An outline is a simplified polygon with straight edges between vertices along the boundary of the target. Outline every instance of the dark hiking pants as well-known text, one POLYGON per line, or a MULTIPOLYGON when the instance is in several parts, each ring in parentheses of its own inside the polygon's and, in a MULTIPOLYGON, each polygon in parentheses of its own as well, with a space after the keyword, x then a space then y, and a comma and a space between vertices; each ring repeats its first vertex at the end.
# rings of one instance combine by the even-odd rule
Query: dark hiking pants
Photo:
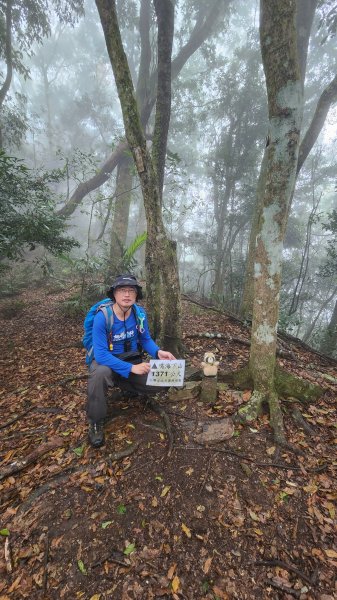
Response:
POLYGON ((118 375, 108 367, 103 365, 99 365, 94 359, 89 367, 88 389, 87 414, 89 422, 96 422, 104 419, 107 415, 107 396, 108 388, 116 386, 127 392, 134 394, 145 395, 153 395, 166 388, 146 385, 147 375, 138 375, 131 373, 127 379, 118 375))

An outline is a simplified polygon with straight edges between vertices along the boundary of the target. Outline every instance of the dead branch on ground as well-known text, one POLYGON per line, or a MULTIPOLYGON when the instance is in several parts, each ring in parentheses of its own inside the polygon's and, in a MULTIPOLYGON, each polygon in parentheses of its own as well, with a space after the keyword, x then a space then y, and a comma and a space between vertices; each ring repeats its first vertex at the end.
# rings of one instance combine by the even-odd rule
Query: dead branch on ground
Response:
POLYGON ((8 477, 18 473, 37 461, 39 459, 52 450, 64 445, 64 439, 59 437, 55 437, 48 442, 38 447, 25 458, 20 460, 15 461, 4 467, 0 473, 0 481, 8 477))

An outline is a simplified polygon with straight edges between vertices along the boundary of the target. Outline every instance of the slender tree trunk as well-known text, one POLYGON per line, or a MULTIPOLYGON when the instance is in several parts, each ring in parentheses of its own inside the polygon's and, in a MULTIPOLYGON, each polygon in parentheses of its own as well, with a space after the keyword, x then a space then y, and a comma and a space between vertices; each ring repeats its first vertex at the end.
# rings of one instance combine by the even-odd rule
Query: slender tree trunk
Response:
POLYGON ((303 287, 307 275, 309 264, 309 259, 311 244, 311 235, 312 225, 321 199, 322 193, 317 201, 315 198, 315 170, 312 168, 311 176, 311 180, 313 203, 313 207, 309 216, 306 229, 306 239, 299 272, 288 314, 290 316, 296 312, 297 310, 303 287))
POLYGON ((48 78, 48 69, 43 60, 43 64, 41 66, 42 75, 43 79, 44 89, 45 100, 47 113, 47 126, 46 130, 49 150, 50 157, 52 155, 53 145, 53 139, 52 126, 51 117, 50 94, 50 84, 48 78))
POLYGON ((267 159, 262 212, 258 229, 254 270, 254 295, 251 349, 249 363, 249 368, 254 384, 254 391, 251 401, 239 412, 249 420, 254 419, 261 409, 263 401, 268 400, 271 424, 277 441, 284 442, 283 420, 280 406, 274 384, 274 374, 276 359, 277 328, 281 279, 281 268, 283 241, 287 223, 288 206, 292 196, 296 178, 300 130, 303 108, 303 88, 300 75, 296 34, 296 0, 290 0, 285 4, 275 0, 261 0, 260 33, 261 48, 267 88, 269 120, 269 144, 267 148, 267 159))
MULTIPOLYGON (((5 25, 6 29, 5 48, 6 76, 2 86, 0 89, 0 118, 1 116, 4 101, 11 84, 13 72, 12 40, 12 0, 7 0, 6 5, 6 18, 5 25)), ((1 121, 0 122, 0 148, 3 148, 3 139, 1 121)))
POLYGON ((326 309, 337 293, 337 287, 335 287, 333 291, 321 306, 317 314, 306 331, 302 338, 305 343, 308 343, 316 325, 321 315, 325 309, 326 309))
POLYGON ((337 300, 336 300, 329 324, 328 324, 326 332, 320 347, 320 351, 330 356, 336 351, 337 347, 337 300))
POLYGON ((158 54, 158 66, 157 70, 158 74, 156 106, 155 122, 152 153, 152 158, 157 175, 159 191, 161 198, 163 193, 164 177, 167 143, 171 111, 171 61, 174 30, 174 6, 170 0, 154 0, 158 26, 158 38, 157 42, 158 54))

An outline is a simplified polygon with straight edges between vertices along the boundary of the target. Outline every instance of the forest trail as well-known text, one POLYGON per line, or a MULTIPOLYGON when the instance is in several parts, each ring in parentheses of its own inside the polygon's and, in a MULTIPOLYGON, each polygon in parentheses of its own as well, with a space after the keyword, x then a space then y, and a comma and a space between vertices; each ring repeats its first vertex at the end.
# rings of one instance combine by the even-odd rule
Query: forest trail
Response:
MULTIPOLYGON (((326 390, 316 405, 296 405, 304 419, 305 431, 292 417, 293 403, 284 403, 286 431, 289 441, 303 451, 298 455, 275 448, 266 414, 250 427, 237 427, 233 437, 224 443, 200 448, 194 438, 201 424, 232 415, 250 396, 250 390, 240 392, 223 385, 216 404, 202 404, 193 400, 176 402, 160 400, 170 418, 175 440, 171 457, 167 456, 167 437, 160 417, 138 401, 125 401, 115 389, 111 394, 106 446, 97 451, 88 446, 85 414, 86 372, 83 349, 72 347, 82 337, 82 319, 70 320, 61 311, 66 294, 54 294, 41 290, 28 291, 20 298, 24 304, 23 312, 9 320, 1 317, 2 367, 5 376, 0 398, 1 419, 0 476, 1 515, 0 558, 0 599, 128 600, 133 599, 274 599, 333 600, 337 591, 334 583, 337 561, 335 529, 336 421, 337 364, 290 342, 278 362, 293 373, 320 385, 326 390), (20 463, 14 473, 14 462, 30 458, 30 464, 20 463)), ((215 351, 222 370, 236 369, 247 362, 249 331, 234 319, 184 302, 184 341, 190 363, 199 367, 205 350, 215 351), (199 335, 206 332, 221 333, 224 337, 211 340, 199 335)), ((11 302, 2 300, 0 312, 11 302)))

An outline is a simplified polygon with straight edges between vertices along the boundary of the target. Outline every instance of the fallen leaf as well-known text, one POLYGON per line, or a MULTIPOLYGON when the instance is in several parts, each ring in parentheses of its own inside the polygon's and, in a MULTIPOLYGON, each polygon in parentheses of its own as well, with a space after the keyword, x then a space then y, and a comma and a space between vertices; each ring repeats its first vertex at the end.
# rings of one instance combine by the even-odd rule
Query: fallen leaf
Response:
POLYGON ((3 536, 8 536, 9 534, 9 530, 6 528, 0 530, 0 535, 3 536))
POLYGON ((171 584, 172 590, 174 593, 178 591, 180 585, 180 581, 178 576, 175 576, 171 584))
POLYGON ((131 544, 130 544, 125 548, 123 552, 124 552, 125 555, 129 555, 135 551, 135 544, 133 543, 131 544))
POLYGON ((202 569, 205 575, 206 574, 210 571, 209 570, 212 562, 212 557, 209 557, 205 562, 202 568, 202 569))
POLYGON ((102 522, 101 526, 104 530, 105 529, 112 523, 114 522, 112 521, 105 521, 103 522, 102 522))
POLYGON ((73 448, 73 452, 79 457, 82 457, 84 449, 84 445, 78 447, 74 449, 73 448))
POLYGON ((183 523, 182 523, 181 527, 183 531, 189 539, 190 538, 192 537, 190 529, 183 523))
POLYGON ((167 578, 170 580, 172 579, 177 566, 177 563, 174 563, 169 569, 167 574, 167 578))
POLYGON ((169 491, 171 487, 172 486, 165 486, 162 491, 160 495, 161 497, 165 497, 169 491))
POLYGON ((331 549, 325 549, 324 551, 326 555, 330 558, 337 558, 337 552, 335 550, 331 549))
POLYGON ((87 573, 85 566, 82 560, 78 560, 77 563, 78 567, 82 574, 86 575, 87 573))
POLYGON ((225 592, 220 588, 216 586, 215 586, 212 588, 215 595, 218 599, 224 600, 228 600, 228 596, 226 592, 225 592))

